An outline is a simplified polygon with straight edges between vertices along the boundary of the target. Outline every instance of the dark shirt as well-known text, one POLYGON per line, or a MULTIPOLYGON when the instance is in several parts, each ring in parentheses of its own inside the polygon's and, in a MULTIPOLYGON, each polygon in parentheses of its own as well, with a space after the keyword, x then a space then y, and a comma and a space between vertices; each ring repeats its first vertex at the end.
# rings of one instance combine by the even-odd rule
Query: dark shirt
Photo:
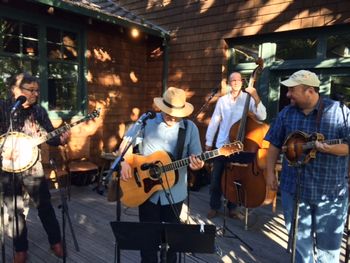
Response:
MULTIPOLYGON (((12 120, 13 127, 12 131, 18 132, 22 132, 30 136, 35 137, 39 137, 45 135, 46 132, 50 132, 54 130, 54 128, 49 118, 46 110, 42 106, 38 105, 34 105, 26 109, 22 109, 16 112, 13 117, 12 120), (33 122, 37 121, 41 129, 29 129, 26 126, 26 120, 33 122)), ((5 134, 10 126, 10 110, 13 104, 12 100, 0 100, 0 124, 1 134, 5 134)), ((53 146, 57 146, 61 144, 59 136, 57 136, 46 142, 53 146)))
MULTIPOLYGON (((18 132, 12 135, 12 138, 18 136, 22 133, 23 134, 27 135, 26 140, 22 141, 18 139, 17 144, 21 144, 16 149, 20 152, 19 156, 23 156, 26 161, 22 161, 21 158, 17 158, 16 164, 21 164, 15 167, 24 167, 22 168, 15 168, 19 171, 24 170, 22 175, 44 176, 44 172, 42 167, 40 150, 36 151, 36 146, 32 147, 30 143, 34 142, 38 138, 46 138, 48 132, 55 130, 49 118, 46 110, 41 105, 34 105, 28 108, 19 110, 13 114, 12 121, 10 117, 10 111, 14 101, 8 100, 0 100, 0 130, 3 137, 8 132, 18 132), (22 165, 21 162, 25 164, 32 163, 32 165, 22 165), (33 161, 28 163, 28 159, 33 161), (10 125, 13 128, 9 129, 10 125), (28 143, 28 137, 30 140, 28 143)), ((57 146, 61 144, 59 136, 56 136, 45 142, 53 146, 57 146)), ((5 167, 11 167, 10 160, 4 160, 3 167, 6 171, 5 167)), ((12 143, 8 136, 6 143, 12 143)), ((9 169, 10 171, 14 169, 9 169)))

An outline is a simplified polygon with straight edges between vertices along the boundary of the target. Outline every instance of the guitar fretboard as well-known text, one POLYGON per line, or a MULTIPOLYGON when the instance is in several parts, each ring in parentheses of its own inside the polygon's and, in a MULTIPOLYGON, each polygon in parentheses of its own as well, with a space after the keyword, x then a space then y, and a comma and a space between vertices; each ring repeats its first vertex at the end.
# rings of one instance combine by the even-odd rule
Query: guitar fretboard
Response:
MULTIPOLYGON (((189 165, 191 159, 187 158, 183 158, 185 159, 178 160, 168 164, 160 167, 162 173, 164 173, 169 171, 176 170, 189 165)), ((210 151, 204 152, 198 155, 196 155, 196 157, 203 161, 205 161, 214 158, 223 154, 220 152, 222 148, 218 149, 217 149, 210 151)), ((240 142, 236 142, 229 144, 232 146, 230 147, 235 146, 235 150, 231 150, 230 154, 232 154, 240 151, 244 148, 243 147, 240 142)))

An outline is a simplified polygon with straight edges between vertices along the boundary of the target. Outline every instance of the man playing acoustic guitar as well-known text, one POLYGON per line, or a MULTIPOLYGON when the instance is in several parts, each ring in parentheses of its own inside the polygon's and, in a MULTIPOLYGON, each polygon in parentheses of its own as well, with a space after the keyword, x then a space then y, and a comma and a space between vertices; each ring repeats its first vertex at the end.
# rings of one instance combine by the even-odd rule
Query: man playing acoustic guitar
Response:
MULTIPOLYGON (((27 136, 33 139, 37 138, 54 130, 51 122, 45 109, 39 105, 37 103, 40 92, 38 79, 27 73, 22 73, 13 77, 9 87, 9 100, 0 100, 0 128, 3 135, 1 144, 6 143, 1 154, 3 159, 2 170, 8 172, 2 172, 1 181, 3 185, 4 197, 4 202, 8 210, 10 226, 12 229, 12 223, 15 223, 14 244, 14 248, 16 252, 14 256, 14 263, 25 263, 27 258, 28 243, 26 222, 23 207, 23 186, 32 199, 38 210, 38 215, 48 236, 48 239, 52 250, 56 256, 63 257, 63 249, 61 241, 60 229, 50 199, 50 195, 47 182, 45 178, 40 155, 35 156, 31 166, 9 172, 9 168, 14 167, 20 167, 21 162, 28 156, 31 156, 33 149, 30 142, 26 145, 22 144, 15 146, 15 140, 9 137, 5 140, 5 135, 10 125, 12 118, 12 129, 14 132, 11 136, 15 134, 27 136), (14 102, 21 100, 18 109, 14 109, 14 102), (17 207, 13 208, 13 196, 16 196, 17 203, 17 207), (21 155, 26 155, 23 159, 21 155)), ((48 143, 55 146, 65 143, 69 134, 66 132, 59 137, 52 138, 48 143)))
MULTIPOLYGON (((161 113, 157 113, 154 119, 148 120, 141 136, 137 140, 140 153, 146 156, 158 151, 164 151, 170 153, 176 159, 180 159, 185 157, 189 157, 190 161, 189 167, 193 170, 200 170, 205 163, 194 155, 201 153, 201 146, 198 129, 192 121, 183 119, 191 114, 193 110, 193 106, 186 101, 186 95, 184 90, 171 87, 165 91, 163 97, 154 98, 154 103, 161 111, 161 113), (180 129, 184 131, 181 136, 184 136, 184 140, 179 139, 180 133, 180 129), (178 141, 182 141, 183 146, 179 145, 178 141), (183 150, 179 152, 178 148, 183 150)), ((178 180, 173 187, 167 190, 160 190, 154 193, 149 199, 139 206, 139 218, 141 222, 166 222, 179 223, 182 205, 187 195, 187 168, 183 167, 178 170, 179 176, 178 180)), ((152 249, 143 249, 141 252, 142 263, 151 263, 158 262, 157 255, 157 251, 152 249)), ((129 164, 125 161, 121 163, 121 178, 124 180, 133 180, 133 175, 129 164)), ((176 253, 172 252, 170 247, 167 257, 167 262, 176 262, 176 253)), ((125 157, 126 161, 131 153, 131 147, 129 152, 125 157)), ((166 187, 167 181, 167 177, 163 181, 164 187, 166 187)), ((149 167, 140 168, 146 171, 149 167)), ((144 164, 147 166, 152 166, 152 164, 144 164)), ((125 145, 123 141, 121 148, 125 145)))
POLYGON ((288 87, 287 97, 292 102, 280 112, 270 128, 265 139, 270 142, 267 159, 267 186, 273 190, 277 190, 278 182, 275 173, 275 165, 281 151, 285 152, 281 174, 280 189, 286 227, 288 231, 294 233, 295 237, 290 239, 296 242, 296 246, 292 245, 292 260, 295 256, 295 262, 317 262, 332 263, 339 262, 340 249, 348 206, 348 185, 347 180, 349 155, 349 147, 346 138, 349 134, 349 109, 338 102, 320 96, 319 91, 320 81, 315 73, 305 70, 300 70, 291 75, 287 80, 280 83, 288 87), (306 144, 312 136, 305 136, 305 141, 300 140, 302 135, 310 135, 315 133, 322 134, 326 140, 331 140, 343 138, 338 144, 331 144, 324 141, 314 141, 314 150, 318 152, 310 158, 311 151, 298 154, 300 149, 307 149, 306 144), (294 207, 299 207, 299 218, 294 217, 294 207), (289 141, 296 136, 300 138, 295 142, 289 141), (293 231, 295 225, 299 226, 293 231), (290 156, 289 152, 296 156, 290 156))

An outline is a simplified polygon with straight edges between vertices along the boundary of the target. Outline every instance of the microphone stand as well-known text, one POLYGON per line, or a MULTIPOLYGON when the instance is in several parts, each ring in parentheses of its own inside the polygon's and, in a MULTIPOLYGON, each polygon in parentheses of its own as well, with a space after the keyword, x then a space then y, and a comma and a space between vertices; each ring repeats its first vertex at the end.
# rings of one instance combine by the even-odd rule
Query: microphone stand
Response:
MULTIPOLYGON (((106 177, 106 181, 113 180, 112 176, 114 172, 116 172, 116 176, 115 178, 117 186, 116 187, 116 222, 120 222, 121 215, 120 192, 120 177, 121 167, 120 165, 123 160, 124 162, 124 157, 128 150, 132 145, 136 138, 140 135, 146 124, 147 119, 143 119, 140 127, 137 131, 128 142, 122 152, 115 160, 111 166, 111 167, 106 177)), ((120 263, 120 248, 118 243, 117 245, 117 241, 116 239, 115 246, 115 257, 118 263, 120 263)))
POLYGON ((301 184, 302 168, 304 164, 300 161, 299 161, 295 164, 296 170, 297 168, 296 189, 294 199, 293 210, 293 214, 291 228, 289 235, 287 251, 291 251, 291 262, 293 263, 295 262, 296 250, 296 245, 298 229, 299 206, 300 202, 301 184))
MULTIPOLYGON (((4 136, 4 140, 0 146, 0 171, 1 175, 0 186, 0 210, 1 232, 1 238, 0 244, 2 252, 2 262, 5 263, 5 234, 4 211, 4 194, 3 185, 7 179, 9 181, 9 177, 5 179, 3 175, 4 172, 2 167, 3 165, 3 149, 8 138, 10 134, 13 130, 13 121, 12 116, 16 116, 17 112, 12 108, 9 114, 9 126, 4 136)), ((12 174, 13 205, 14 211, 13 209, 13 214, 14 220, 12 225, 13 229, 14 237, 18 237, 19 236, 18 229, 18 222, 16 192, 16 179, 14 171, 12 174), (13 228, 16 227, 16 229, 13 228)), ((13 247, 14 245, 14 238, 13 239, 13 247)), ((12 167, 13 165, 13 159, 12 161, 12 167)))
MULTIPOLYGON (((219 88, 214 88, 212 91, 212 92, 206 101, 201 107, 193 116, 191 119, 194 123, 195 121, 201 112, 205 110, 209 105, 209 103, 216 94, 218 92, 219 88)), ((190 191, 188 186, 187 189, 187 206, 188 208, 187 213, 187 217, 186 221, 187 225, 189 223, 190 205, 190 191)), ((204 169, 205 169, 204 166, 201 170, 204 169)), ((197 172, 200 172, 200 170, 199 171, 195 171, 197 172)))
POLYGON ((0 213, 1 227, 1 231, 0 244, 2 253, 1 254, 2 261, 1 262, 5 263, 5 232, 4 213, 4 193, 3 189, 4 179, 2 167, 3 162, 3 158, 2 155, 4 146, 7 140, 9 134, 12 127, 10 127, 7 131, 4 136, 4 140, 0 146, 0 171, 1 175, 0 186, 0 213))
POLYGON ((208 107, 209 103, 211 100, 216 94, 219 90, 219 88, 214 88, 211 93, 207 100, 201 107, 194 115, 191 119, 192 121, 196 121, 195 120, 202 111, 208 107))
POLYGON ((57 169, 55 161, 52 159, 50 159, 50 163, 52 167, 55 177, 55 179, 58 184, 59 191, 61 199, 61 205, 58 207, 61 209, 62 219, 62 233, 63 253, 63 262, 66 263, 67 252, 66 245, 66 239, 65 230, 66 222, 65 220, 67 216, 68 223, 71 233, 76 251, 78 252, 80 251, 79 247, 73 228, 68 209, 67 198, 67 194, 65 189, 63 192, 61 181, 58 177, 57 169))
MULTIPOLYGON (((349 262, 350 254, 350 205, 348 205, 348 209, 346 225, 346 235, 347 235, 345 251, 345 262, 349 262)), ((345 96, 344 96, 339 99, 339 101, 342 113, 345 131, 349 130, 348 129, 347 121, 349 116, 350 115, 346 116, 345 115, 344 107, 347 107, 345 103, 344 104, 345 98, 345 96)), ((346 140, 350 148, 350 138, 348 135, 346 139, 346 140)))

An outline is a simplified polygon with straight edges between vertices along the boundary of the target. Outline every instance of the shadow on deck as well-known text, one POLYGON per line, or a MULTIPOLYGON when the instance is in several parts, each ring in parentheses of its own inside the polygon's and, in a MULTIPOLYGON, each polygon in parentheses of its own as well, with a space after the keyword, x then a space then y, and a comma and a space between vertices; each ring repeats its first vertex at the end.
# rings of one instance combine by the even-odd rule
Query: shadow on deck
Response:
MULTIPOLYGON (((223 214, 211 220, 206 219, 206 215, 208 211, 209 193, 208 187, 203 187, 199 192, 190 192, 190 204, 184 206, 181 217, 185 221, 189 212, 189 219, 191 223, 215 224, 218 230, 215 242, 216 246, 216 254, 204 254, 186 255, 186 262, 206 262, 210 263, 217 262, 257 262, 266 263, 290 261, 290 255, 286 252, 287 242, 287 236, 281 211, 279 200, 277 202, 277 208, 274 214, 270 206, 265 206, 250 210, 249 215, 248 229, 244 230, 244 220, 226 218, 226 226, 231 231, 226 231, 226 235, 222 237, 223 214)), ((66 262, 73 263, 82 263, 86 262, 97 263, 108 263, 115 262, 115 239, 109 222, 116 220, 116 204, 107 202, 107 198, 92 191, 93 185, 81 187, 72 187, 71 201, 68 202, 69 214, 80 251, 76 251, 68 222, 66 222, 66 239, 68 254, 66 262)), ((27 219, 28 224, 29 250, 29 263, 41 263, 62 262, 50 252, 47 237, 38 218, 36 209, 29 207, 27 219)), ((122 250, 121 255, 121 262, 126 263, 140 262, 139 251, 122 250)), ((134 208, 126 208, 122 206, 121 221, 138 221, 138 211, 134 208)), ((58 191, 52 191, 52 201, 62 228, 62 218, 61 211, 58 207, 60 203, 60 195, 58 191)), ((6 262, 12 262, 12 240, 6 236, 6 262)), ((344 245, 343 241, 342 258, 344 260, 344 245)))

